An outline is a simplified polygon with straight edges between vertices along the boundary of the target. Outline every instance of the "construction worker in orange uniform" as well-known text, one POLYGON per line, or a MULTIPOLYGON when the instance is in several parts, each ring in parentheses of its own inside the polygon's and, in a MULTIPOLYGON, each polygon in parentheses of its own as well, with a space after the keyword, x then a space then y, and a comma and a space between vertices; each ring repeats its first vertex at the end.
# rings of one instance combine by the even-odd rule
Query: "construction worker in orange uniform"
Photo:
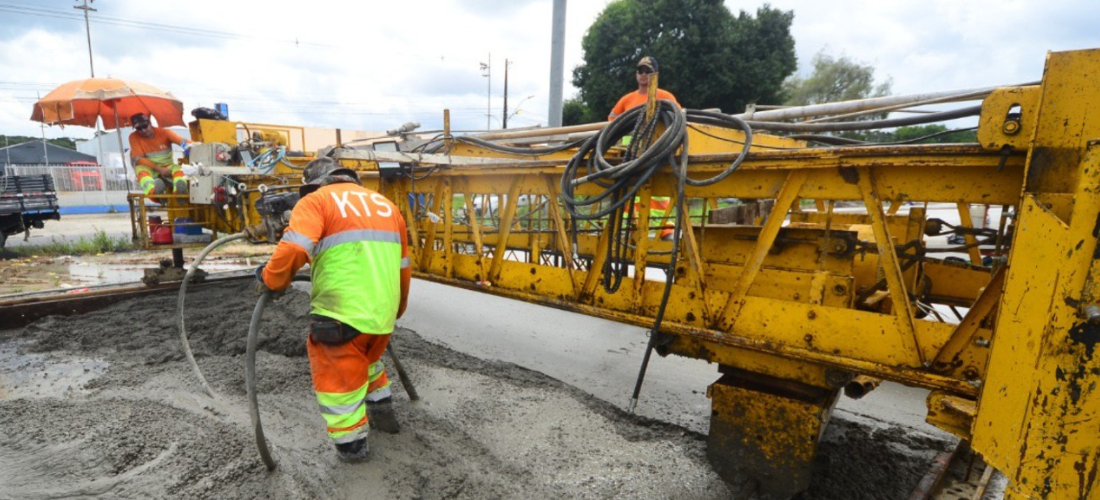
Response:
POLYGON ((311 281, 311 324, 307 347, 313 383, 329 436, 335 445, 339 459, 348 462, 364 461, 369 457, 368 434, 370 427, 389 433, 399 433, 398 422, 394 414, 389 381, 381 357, 387 346, 397 318, 405 312, 411 276, 406 226, 397 206, 380 194, 362 186, 355 172, 326 157, 309 162, 304 172, 304 185, 285 232, 269 262, 257 269, 258 290, 282 291, 288 287, 294 274, 306 263, 310 263, 311 281))
MULTIPOLYGON (((620 115, 631 109, 641 105, 645 105, 647 101, 649 84, 652 76, 658 73, 659 67, 655 57, 647 56, 641 59, 636 68, 636 81, 639 89, 622 96, 613 108, 608 116, 609 121, 613 120, 620 115)), ((674 95, 663 89, 658 88, 655 96, 659 99, 669 100, 680 106, 674 95)))
MULTIPOLYGON (((665 218, 669 211, 670 199, 667 197, 659 197, 655 196, 650 198, 650 212, 649 219, 651 229, 656 224, 660 224, 662 219, 666 219, 664 223, 660 225, 656 233, 657 239, 664 241, 671 241, 674 231, 675 226, 665 218)), ((641 210, 642 206, 640 197, 635 197, 635 211, 641 210)))
MULTIPOLYGON (((609 122, 620 115, 638 106, 644 106, 647 102, 649 85, 653 75, 657 74, 659 66, 656 59, 650 55, 641 59, 636 68, 636 80, 638 89, 623 96, 612 109, 608 117, 609 122)), ((652 197, 650 203, 650 220, 652 224, 658 222, 664 217, 669 208, 670 201, 668 197, 652 197)), ((657 238, 661 240, 670 240, 673 234, 674 225, 667 221, 658 229, 657 238)), ((655 96, 659 99, 669 100, 680 106, 674 95, 663 89, 657 88, 655 96)), ((640 198, 635 197, 635 210, 641 210, 640 198)))
POLYGON ((179 145, 186 153, 194 142, 182 138, 174 132, 168 129, 153 127, 145 113, 136 113, 129 120, 135 131, 129 137, 131 159, 139 185, 146 196, 153 194, 163 194, 170 191, 176 194, 188 194, 188 182, 180 165, 176 164, 173 157, 172 146, 179 145))

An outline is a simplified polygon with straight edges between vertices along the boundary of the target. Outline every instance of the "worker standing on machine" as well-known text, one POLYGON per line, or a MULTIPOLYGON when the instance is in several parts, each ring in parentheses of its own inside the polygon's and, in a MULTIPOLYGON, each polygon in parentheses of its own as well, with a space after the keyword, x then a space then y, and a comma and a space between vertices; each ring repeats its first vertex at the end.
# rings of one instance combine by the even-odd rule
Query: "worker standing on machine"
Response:
POLYGON ((193 144, 191 140, 184 139, 171 130, 152 126, 148 117, 142 113, 131 115, 130 122, 135 131, 129 135, 131 157, 138 183, 146 196, 153 194, 164 194, 170 190, 176 194, 187 194, 189 185, 181 166, 174 161, 172 149, 172 145, 179 145, 186 153, 193 144))
MULTIPOLYGON (((655 57, 647 56, 639 60, 636 71, 637 90, 628 93, 620 98, 608 116, 609 121, 613 120, 625 112, 638 106, 646 105, 649 98, 651 81, 656 85, 659 66, 655 57)), ((657 238, 664 241, 671 240, 674 228, 667 218, 670 202, 669 197, 652 197, 650 203, 650 221, 659 223, 663 220, 664 222, 657 232, 657 238)), ((670 100, 678 106, 680 105, 673 94, 663 89, 655 88, 654 98, 670 100)), ((635 198, 635 210, 641 209, 639 198, 635 198)))
MULTIPOLYGON (((636 81, 638 86, 637 90, 628 93, 621 97, 608 116, 608 121, 613 120, 625 112, 633 108, 647 103, 649 92, 649 87, 651 80, 655 81, 659 66, 656 59, 650 55, 641 59, 636 68, 636 81)), ((664 89, 656 88, 655 98, 669 100, 680 106, 674 95, 664 89)))
POLYGON ((307 346, 313 383, 320 408, 340 459, 347 462, 365 461, 369 456, 368 434, 370 426, 388 433, 400 432, 393 410, 390 385, 381 357, 387 346, 397 318, 405 312, 411 276, 405 221, 394 204, 380 194, 361 185, 357 173, 326 157, 310 162, 305 169, 301 197, 292 212, 288 227, 269 262, 257 269, 258 290, 283 291, 289 286, 294 275, 308 261, 311 265, 311 326, 307 346))

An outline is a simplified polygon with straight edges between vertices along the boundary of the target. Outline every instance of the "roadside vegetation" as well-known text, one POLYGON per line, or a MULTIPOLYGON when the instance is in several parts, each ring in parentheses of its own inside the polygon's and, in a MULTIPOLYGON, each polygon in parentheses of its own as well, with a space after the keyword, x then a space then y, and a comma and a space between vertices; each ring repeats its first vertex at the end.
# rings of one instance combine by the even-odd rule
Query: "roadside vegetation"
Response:
POLYGON ((42 255, 84 255, 130 251, 136 249, 128 237, 122 236, 113 237, 108 235, 105 231, 99 230, 90 238, 82 237, 75 241, 62 241, 54 239, 49 244, 11 247, 6 250, 21 256, 42 255))

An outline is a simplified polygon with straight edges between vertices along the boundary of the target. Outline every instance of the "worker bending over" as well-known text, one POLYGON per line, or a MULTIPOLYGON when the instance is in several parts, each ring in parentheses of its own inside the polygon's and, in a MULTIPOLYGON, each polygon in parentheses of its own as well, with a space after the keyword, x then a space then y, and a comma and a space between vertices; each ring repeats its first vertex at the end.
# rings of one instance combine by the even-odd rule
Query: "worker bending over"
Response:
POLYGON ((390 384, 381 357, 387 346, 397 318, 405 312, 411 276, 405 221, 394 204, 379 193, 361 186, 357 173, 326 157, 311 161, 305 169, 301 197, 292 212, 288 227, 269 262, 257 269, 258 289, 282 291, 290 286, 292 277, 307 262, 311 264, 311 325, 307 343, 308 356, 317 400, 340 459, 349 462, 363 461, 369 457, 368 420, 379 430, 392 433, 400 431, 393 411, 390 384))
POLYGON ((163 194, 170 191, 176 194, 188 194, 188 182, 180 165, 176 164, 173 157, 172 146, 177 144, 187 152, 194 142, 183 138, 169 129, 153 127, 145 113, 136 113, 129 120, 134 129, 129 138, 131 157, 138 183, 146 196, 153 194, 163 194))

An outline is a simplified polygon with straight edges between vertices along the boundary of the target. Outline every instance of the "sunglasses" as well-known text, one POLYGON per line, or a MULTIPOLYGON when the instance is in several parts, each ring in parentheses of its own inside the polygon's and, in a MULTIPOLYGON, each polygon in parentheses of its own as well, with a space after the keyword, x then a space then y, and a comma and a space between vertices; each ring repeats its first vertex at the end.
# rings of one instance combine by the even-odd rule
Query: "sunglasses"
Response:
POLYGON ((637 68, 636 71, 637 74, 652 74, 654 70, 647 68, 637 68))
POLYGON ((147 125, 143 125, 135 127, 135 130, 139 131, 143 131, 149 128, 149 125, 145 124, 147 125))

